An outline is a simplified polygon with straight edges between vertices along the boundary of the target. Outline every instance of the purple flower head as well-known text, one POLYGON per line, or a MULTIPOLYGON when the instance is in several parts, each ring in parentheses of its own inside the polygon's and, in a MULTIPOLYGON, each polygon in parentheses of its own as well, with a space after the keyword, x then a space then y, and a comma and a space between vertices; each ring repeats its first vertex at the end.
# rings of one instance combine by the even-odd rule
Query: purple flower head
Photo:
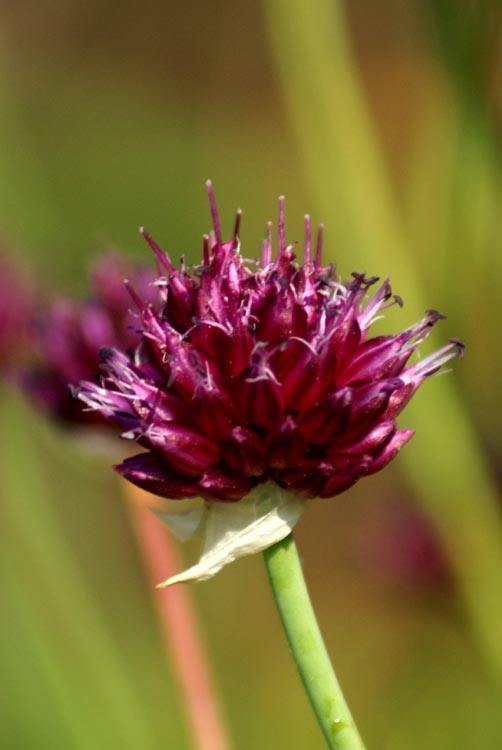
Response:
POLYGON ((157 294, 154 285, 156 274, 148 268, 130 266, 117 254, 107 254, 92 266, 89 273, 91 292, 88 298, 82 301, 64 297, 57 298, 49 305, 38 310, 33 323, 34 337, 38 354, 38 360, 29 371, 22 374, 20 383, 39 407, 62 420, 78 424, 99 422, 109 424, 99 413, 90 413, 82 410, 77 402, 71 398, 68 384, 83 379, 91 379, 98 375, 100 366, 99 348, 103 346, 117 347, 127 351, 134 349, 137 343, 136 329, 141 323, 139 316, 131 311, 131 300, 124 287, 124 279, 129 277, 145 300, 153 299, 157 294))
POLYGON ((279 201, 278 254, 273 258, 270 224, 259 261, 248 261, 240 255, 238 212, 232 239, 224 243, 211 186, 208 182, 214 231, 204 239, 202 263, 193 267, 176 267, 143 230, 164 271, 158 281, 159 301, 147 305, 137 290, 130 289, 142 317, 142 331, 134 356, 110 347, 101 352, 105 372, 100 383, 83 381, 75 391, 80 401, 122 427, 122 437, 135 441, 147 451, 126 460, 116 468, 125 478, 153 493, 173 499, 200 496, 209 501, 239 501, 257 485, 270 480, 301 498, 330 497, 347 489, 360 478, 384 468, 414 432, 396 429, 396 418, 423 381, 464 348, 456 339, 415 364, 409 359, 442 315, 430 309, 418 323, 395 335, 369 337, 370 324, 386 309, 401 300, 392 294, 389 282, 354 273, 349 281, 342 284, 333 265, 321 265, 322 227, 312 248, 310 218, 305 218, 306 232, 302 264, 295 259, 294 246, 285 243, 284 200, 279 201))

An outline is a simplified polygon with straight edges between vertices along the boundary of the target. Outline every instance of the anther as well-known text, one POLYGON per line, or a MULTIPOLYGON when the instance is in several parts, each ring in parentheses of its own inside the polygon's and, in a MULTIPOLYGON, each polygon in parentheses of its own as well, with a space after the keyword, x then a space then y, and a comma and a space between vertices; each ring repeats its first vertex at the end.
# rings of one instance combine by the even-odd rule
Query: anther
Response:
POLYGON ((465 352, 465 344, 459 339, 455 338, 451 338, 450 337, 449 342, 457 347, 457 350, 460 357, 463 357, 465 352))

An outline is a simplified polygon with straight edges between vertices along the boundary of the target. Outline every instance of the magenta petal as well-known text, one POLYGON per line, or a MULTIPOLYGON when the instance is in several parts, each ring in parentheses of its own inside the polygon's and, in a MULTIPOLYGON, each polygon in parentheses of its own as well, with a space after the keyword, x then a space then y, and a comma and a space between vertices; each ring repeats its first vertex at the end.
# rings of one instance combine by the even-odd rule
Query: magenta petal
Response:
POLYGON ((393 459, 404 444, 412 438, 414 434, 414 430, 399 430, 381 452, 377 454, 372 461, 366 473, 371 474, 377 472, 393 459))
POLYGON ((195 431, 173 423, 167 423, 161 426, 153 427, 137 440, 146 447, 150 447, 162 455, 173 468, 177 472, 191 476, 198 476, 220 460, 221 450, 217 444, 195 431))
POLYGON ((293 340, 288 346, 297 356, 283 356, 282 367, 280 378, 284 391, 285 399, 293 411, 302 411, 316 404, 326 391, 332 379, 336 361, 334 350, 328 343, 320 351, 315 353, 303 343, 293 340))
POLYGON ((189 477, 176 474, 161 458, 151 453, 143 453, 127 459, 120 464, 114 467, 123 477, 145 490, 153 494, 172 499, 180 499, 198 496, 198 486, 197 481, 189 477))
POLYGON ((319 496, 321 491, 324 486, 328 476, 327 467, 323 462, 312 459, 307 459, 299 464, 294 468, 276 472, 276 478, 279 484, 305 499, 311 499, 319 496))
POLYGON ((233 431, 228 441, 224 444, 223 451, 224 460, 231 470, 237 473, 241 473, 245 476, 261 476, 265 470, 264 444, 255 431, 249 428, 238 426, 233 431))
POLYGON ((235 406, 226 395, 221 390, 204 388, 200 388, 193 403, 194 411, 199 427, 204 434, 215 441, 224 441, 229 437, 234 427, 238 426, 239 415, 235 406))
POLYGON ((230 474, 217 470, 205 474, 198 484, 199 490, 199 494, 206 499, 228 502, 235 502, 241 499, 250 492, 252 485, 250 480, 237 474, 230 474))
POLYGON ((270 378, 265 378, 251 381, 246 378, 241 378, 235 387, 238 391, 237 395, 247 423, 268 429, 274 426, 280 418, 284 409, 283 393, 280 386, 270 378))
POLYGON ((332 393, 316 405, 298 416, 298 426, 302 434, 307 441, 316 444, 330 443, 337 435, 342 434, 346 431, 349 422, 350 412, 353 397, 350 389, 342 388, 332 393))
POLYGON ((391 395, 385 413, 383 414, 383 418, 395 418, 404 408, 411 399, 420 384, 413 381, 413 383, 408 383, 395 391, 391 395))
POLYGON ((229 342, 226 354, 226 359, 230 375, 235 379, 240 375, 248 368, 250 363, 251 353, 255 345, 256 340, 246 326, 238 325, 233 332, 229 342))
POLYGON ((285 468, 289 466, 294 465, 303 459, 307 450, 307 443, 300 432, 292 417, 286 417, 275 429, 271 431, 266 441, 265 448, 268 466, 275 468, 285 468))
POLYGON ((346 454, 359 455, 364 454, 373 453, 382 447, 384 443, 390 440, 396 429, 394 420, 381 421, 363 437, 355 442, 347 442, 342 439, 331 444, 327 450, 327 458, 330 460, 337 452, 342 451, 346 454))
POLYGON ((324 498, 332 497, 345 491, 355 484, 356 481, 365 473, 363 467, 355 467, 351 469, 336 470, 330 475, 319 494, 319 497, 324 498))

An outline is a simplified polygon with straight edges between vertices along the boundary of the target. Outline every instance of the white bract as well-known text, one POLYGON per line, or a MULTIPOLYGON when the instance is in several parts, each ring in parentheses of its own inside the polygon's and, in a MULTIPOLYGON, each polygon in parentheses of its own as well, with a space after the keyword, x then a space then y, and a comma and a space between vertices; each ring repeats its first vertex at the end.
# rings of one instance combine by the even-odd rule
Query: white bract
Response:
POLYGON ((195 537, 202 537, 204 541, 203 549, 198 563, 158 584, 157 588, 163 588, 181 582, 208 580, 225 566, 241 557, 260 552, 285 538, 292 530, 307 506, 306 502, 272 482, 268 482, 255 487, 244 500, 235 503, 215 502, 205 502, 200 507, 187 511, 163 513, 155 512, 161 520, 168 525, 176 536, 182 541, 195 537))

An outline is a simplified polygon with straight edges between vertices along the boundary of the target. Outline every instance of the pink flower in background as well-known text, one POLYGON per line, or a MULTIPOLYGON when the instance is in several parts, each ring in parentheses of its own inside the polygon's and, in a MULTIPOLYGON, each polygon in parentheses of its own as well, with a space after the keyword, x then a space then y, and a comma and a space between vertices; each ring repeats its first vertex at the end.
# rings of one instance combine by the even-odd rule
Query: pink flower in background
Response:
POLYGON ((133 350, 137 343, 136 329, 141 322, 139 316, 131 311, 131 302, 124 285, 124 279, 129 278, 145 300, 156 298, 155 282, 156 274, 148 268, 132 266, 117 254, 107 254, 90 268, 90 295, 83 301, 60 296, 49 305, 37 309, 32 325, 34 342, 38 353, 35 364, 21 375, 21 385, 39 408, 62 420, 75 423, 106 422, 96 413, 84 412, 71 397, 69 384, 84 378, 92 378, 98 375, 100 367, 99 348, 105 346, 118 347, 125 351, 133 350))
POLYGON ((403 497, 394 497, 367 508, 365 513, 358 516, 357 525, 348 536, 350 540, 351 554, 357 563, 363 567, 366 573, 384 584, 410 588, 417 588, 443 592, 448 589, 452 582, 448 557, 441 540, 432 522, 421 507, 403 497))
POLYGON ((207 500, 238 501, 259 484, 269 480, 303 498, 329 497, 344 491, 362 477, 382 469, 412 436, 413 431, 397 429, 396 418, 424 380, 464 349, 455 339, 434 353, 412 364, 410 358, 442 315, 430 309, 419 322, 398 334, 370 337, 371 323, 388 307, 402 300, 392 295, 389 281, 357 274, 342 283, 333 265, 321 265, 321 229, 313 250, 308 216, 302 264, 285 238, 283 199, 279 201, 278 256, 273 260, 270 225, 259 261, 248 261, 240 254, 238 213, 232 240, 224 243, 213 195, 209 188, 214 230, 204 241, 202 262, 197 266, 176 268, 144 231, 164 273, 157 281, 158 301, 153 305, 133 283, 130 290, 140 313, 141 327, 134 353, 123 346, 108 345, 101 353, 104 370, 100 382, 81 382, 74 394, 91 410, 121 426, 123 438, 135 441, 147 451, 126 460, 116 468, 124 477, 147 490, 172 499, 199 495, 207 500))

